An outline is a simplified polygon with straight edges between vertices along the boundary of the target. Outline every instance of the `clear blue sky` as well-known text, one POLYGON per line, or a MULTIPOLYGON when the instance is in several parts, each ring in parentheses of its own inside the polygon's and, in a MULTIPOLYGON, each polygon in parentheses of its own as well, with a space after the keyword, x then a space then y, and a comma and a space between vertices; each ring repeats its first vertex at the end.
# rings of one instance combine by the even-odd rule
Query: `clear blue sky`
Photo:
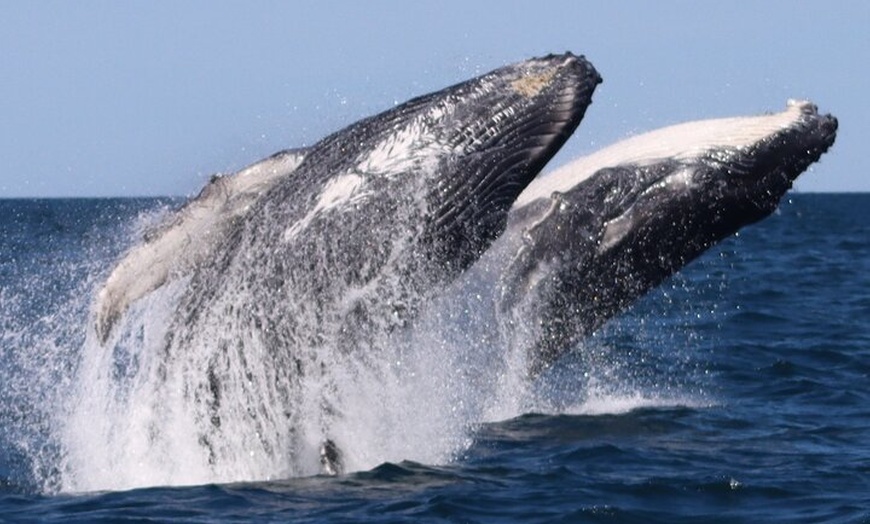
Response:
POLYGON ((684 120, 781 110, 789 97, 808 98, 840 118, 840 133, 834 149, 797 184, 800 191, 870 191, 870 72, 870 2, 719 1, 605 2, 498 1, 312 2, 26 1, 0 2, 0 197, 186 195, 196 192, 211 173, 232 171, 280 149, 310 144, 340 127, 406 99, 527 57, 568 50, 588 56, 605 78, 582 125, 550 167, 629 135, 684 120))

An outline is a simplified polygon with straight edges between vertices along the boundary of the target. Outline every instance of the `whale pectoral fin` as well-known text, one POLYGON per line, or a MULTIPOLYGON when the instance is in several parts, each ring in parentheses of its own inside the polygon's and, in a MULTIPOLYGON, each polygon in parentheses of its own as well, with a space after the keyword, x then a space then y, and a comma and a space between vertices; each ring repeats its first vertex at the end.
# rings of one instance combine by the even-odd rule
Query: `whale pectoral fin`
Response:
POLYGON ((558 192, 553 192, 535 222, 528 225, 522 233, 522 243, 502 273, 499 283, 498 312, 501 321, 521 324, 523 328, 535 332, 532 344, 521 349, 526 353, 529 376, 535 377, 545 370, 567 350, 573 337, 565 320, 578 310, 577 300, 585 300, 565 291, 577 280, 582 281, 595 259, 596 249, 601 240, 601 232, 606 217, 591 207, 584 206, 558 192))
POLYGON ((100 344, 105 344, 115 325, 123 312, 116 307, 101 301, 104 307, 99 307, 95 315, 94 327, 100 344))
POLYGON ((127 310, 130 304, 164 285, 167 281, 187 274, 195 267, 214 256, 216 247, 238 219, 246 214, 254 203, 278 181, 291 175, 305 158, 308 149, 291 149, 281 151, 234 174, 213 176, 199 194, 144 234, 144 242, 133 248, 123 257, 98 294, 95 307, 96 331, 101 343, 105 343, 118 320, 127 310))
MULTIPOLYGON (((162 286, 169 278, 170 267, 160 252, 161 249, 170 252, 175 246, 164 246, 159 244, 155 247, 151 242, 138 246, 127 253, 109 277, 98 293, 94 306, 95 327, 100 343, 105 344, 116 324, 133 302, 162 286)), ((183 250, 180 245, 178 250, 183 250)))
POLYGON ((506 270, 502 274, 498 284, 498 296, 497 303, 499 312, 502 313, 517 310, 517 306, 533 288, 536 281, 535 275, 541 274, 541 269, 546 263, 532 255, 533 247, 525 243, 511 260, 506 270))

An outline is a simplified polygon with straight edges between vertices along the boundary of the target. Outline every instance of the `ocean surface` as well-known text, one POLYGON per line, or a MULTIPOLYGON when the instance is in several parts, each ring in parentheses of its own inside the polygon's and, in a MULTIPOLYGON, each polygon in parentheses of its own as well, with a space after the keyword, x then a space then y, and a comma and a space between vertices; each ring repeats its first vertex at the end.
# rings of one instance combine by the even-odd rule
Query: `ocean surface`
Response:
MULTIPOLYGON (((161 212, 179 202, 165 199, 0 200, 0 522, 285 522, 808 522, 870 523, 870 194, 791 194, 772 217, 721 243, 585 342, 533 385, 547 401, 512 407, 508 398, 490 400, 486 410, 467 407, 486 404, 459 380, 447 381, 449 394, 432 387, 380 393, 371 403, 371 435, 358 431, 342 438, 365 450, 369 466, 337 476, 311 475, 283 479, 271 472, 185 483, 183 452, 149 463, 133 439, 116 436, 140 412, 118 409, 117 399, 92 396, 126 394, 121 390, 80 384, 98 353, 88 333, 93 295, 117 258, 161 212), (95 410, 81 415, 81 405, 107 406, 108 414, 95 410)), ((136 374, 117 365, 105 380, 121 381, 136 374)), ((361 398, 356 409, 366 410, 368 398, 361 398)))

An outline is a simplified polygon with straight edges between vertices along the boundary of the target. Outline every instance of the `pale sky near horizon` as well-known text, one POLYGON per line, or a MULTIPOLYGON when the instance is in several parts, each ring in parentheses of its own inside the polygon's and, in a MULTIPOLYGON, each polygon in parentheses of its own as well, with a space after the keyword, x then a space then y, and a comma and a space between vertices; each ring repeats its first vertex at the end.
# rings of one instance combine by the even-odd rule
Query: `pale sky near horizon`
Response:
POLYGON ((782 110, 789 98, 809 98, 841 121, 836 145, 797 185, 799 191, 870 191, 870 151, 862 142, 870 136, 870 109, 864 98, 870 94, 870 2, 706 1, 620 2, 327 1, 245 2, 53 1, 0 3, 0 198, 21 197, 194 195, 212 173, 234 171, 280 149, 308 145, 354 121, 416 96, 528 57, 569 50, 589 57, 604 78, 580 127, 550 167, 633 134, 682 121, 782 110))

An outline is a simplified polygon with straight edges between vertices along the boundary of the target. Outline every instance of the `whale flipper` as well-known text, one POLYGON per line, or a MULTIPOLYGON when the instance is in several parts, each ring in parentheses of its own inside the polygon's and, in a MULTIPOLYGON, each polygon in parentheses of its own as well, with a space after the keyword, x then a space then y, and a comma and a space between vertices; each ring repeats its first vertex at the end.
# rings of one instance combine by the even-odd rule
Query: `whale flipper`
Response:
POLYGON ((113 326, 131 303, 173 279, 189 274, 192 269, 212 255, 233 222, 241 219, 250 209, 253 203, 279 180, 292 174, 305 157, 305 149, 292 149, 278 152, 231 175, 214 175, 198 195, 167 217, 157 226, 145 232, 143 242, 129 250, 119 262, 97 295, 95 307, 95 329, 100 341, 104 343, 111 333, 113 326))

